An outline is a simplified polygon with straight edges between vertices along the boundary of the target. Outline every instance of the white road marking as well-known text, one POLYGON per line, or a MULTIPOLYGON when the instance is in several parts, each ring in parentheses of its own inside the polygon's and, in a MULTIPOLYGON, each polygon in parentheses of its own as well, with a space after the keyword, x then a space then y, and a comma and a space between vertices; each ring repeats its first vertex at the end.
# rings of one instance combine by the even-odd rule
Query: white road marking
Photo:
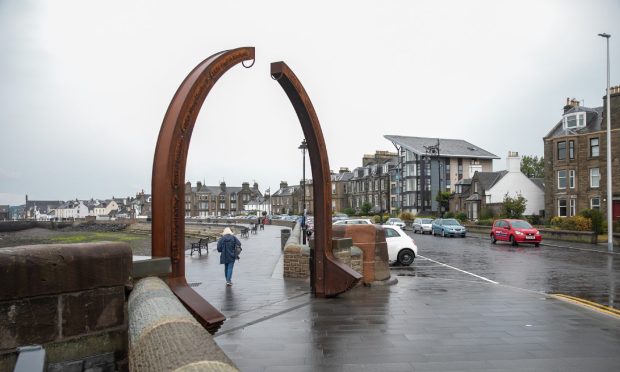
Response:
POLYGON ((489 279, 470 272, 451 266, 434 260, 424 256, 419 255, 418 257, 420 257, 440 265, 443 266, 459 271, 464 273, 478 278, 494 284, 500 284, 497 282, 489 279))

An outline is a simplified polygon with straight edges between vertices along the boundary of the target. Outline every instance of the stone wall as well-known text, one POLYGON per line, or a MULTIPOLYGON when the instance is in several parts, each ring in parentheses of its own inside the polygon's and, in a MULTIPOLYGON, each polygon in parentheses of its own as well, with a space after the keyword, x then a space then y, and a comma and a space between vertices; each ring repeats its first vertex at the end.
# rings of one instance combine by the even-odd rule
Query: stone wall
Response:
POLYGON ((41 343, 45 349, 50 370, 62 370, 71 366, 72 370, 81 370, 85 368, 126 369, 127 331, 127 311, 125 297, 125 286, 128 282, 132 263, 131 247, 124 243, 108 243, 104 242, 66 245, 39 245, 5 248, 0 250, 0 304, 0 370, 12 370, 16 359, 16 347, 41 343))
POLYGON ((212 337, 184 307, 168 287, 163 280, 153 277, 148 277, 137 282, 129 297, 129 362, 130 370, 135 372, 182 371, 239 371, 232 362, 214 341, 212 337))
MULTIPOLYGON (((289 278, 310 278, 310 247, 299 243, 300 239, 301 230, 299 225, 295 225, 287 242, 284 248, 284 277, 289 278)), ((339 238, 332 240, 332 250, 336 258, 354 270, 360 273, 362 272, 363 253, 361 249, 352 245, 352 239, 345 239, 339 238)))

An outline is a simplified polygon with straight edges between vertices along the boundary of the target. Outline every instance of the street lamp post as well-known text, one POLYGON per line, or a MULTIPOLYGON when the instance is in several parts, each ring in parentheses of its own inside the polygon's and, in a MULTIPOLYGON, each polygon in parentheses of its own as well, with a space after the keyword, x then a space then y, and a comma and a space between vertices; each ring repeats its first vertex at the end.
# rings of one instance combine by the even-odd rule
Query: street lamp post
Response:
MULTIPOLYGON (((433 158, 437 159, 438 175, 438 190, 441 191, 441 170, 439 165, 440 151, 439 147, 441 142, 437 138, 437 145, 422 146, 425 148, 425 153, 424 158, 428 161, 432 161, 433 158)), ((431 177, 431 183, 429 186, 430 199, 431 209, 432 210, 433 197, 432 188, 432 175, 429 169, 429 177, 431 177)), ((438 206, 438 210, 441 214, 441 206, 438 206)))
POLYGON ((303 207, 302 228, 302 236, 303 244, 306 245, 306 202, 305 195, 306 197, 305 188, 306 181, 305 172, 305 157, 307 148, 307 143, 305 139, 303 139, 298 149, 302 150, 302 176, 303 174, 302 183, 302 203, 303 207))
POLYGON ((611 150, 611 136, 610 97, 610 65, 609 42, 611 35, 606 33, 597 34, 606 39, 607 58, 606 89, 606 108, 607 128, 606 132, 607 146, 607 207, 608 245, 608 252, 613 252, 613 228, 612 203, 613 205, 612 196, 612 191, 611 150))

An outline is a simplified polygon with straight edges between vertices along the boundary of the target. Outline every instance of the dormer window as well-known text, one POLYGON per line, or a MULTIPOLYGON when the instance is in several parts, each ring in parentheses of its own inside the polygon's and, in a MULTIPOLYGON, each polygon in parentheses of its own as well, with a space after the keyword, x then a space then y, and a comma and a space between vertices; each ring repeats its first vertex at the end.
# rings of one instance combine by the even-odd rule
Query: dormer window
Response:
POLYGON ((586 112, 580 112, 578 113, 573 113, 565 115, 563 119, 563 125, 564 129, 575 129, 585 127, 586 112))

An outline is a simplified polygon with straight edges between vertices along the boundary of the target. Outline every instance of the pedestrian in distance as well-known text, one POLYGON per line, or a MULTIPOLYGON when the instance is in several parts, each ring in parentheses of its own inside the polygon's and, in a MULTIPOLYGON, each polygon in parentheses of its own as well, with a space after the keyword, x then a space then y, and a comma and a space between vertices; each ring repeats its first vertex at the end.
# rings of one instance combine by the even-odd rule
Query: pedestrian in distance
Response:
POLYGON ((227 286, 231 286, 233 281, 231 281, 235 260, 239 258, 237 254, 237 246, 241 247, 241 243, 233 234, 230 228, 226 227, 223 232, 221 237, 218 241, 217 247, 217 251, 220 252, 220 264, 224 264, 226 283, 227 286))

